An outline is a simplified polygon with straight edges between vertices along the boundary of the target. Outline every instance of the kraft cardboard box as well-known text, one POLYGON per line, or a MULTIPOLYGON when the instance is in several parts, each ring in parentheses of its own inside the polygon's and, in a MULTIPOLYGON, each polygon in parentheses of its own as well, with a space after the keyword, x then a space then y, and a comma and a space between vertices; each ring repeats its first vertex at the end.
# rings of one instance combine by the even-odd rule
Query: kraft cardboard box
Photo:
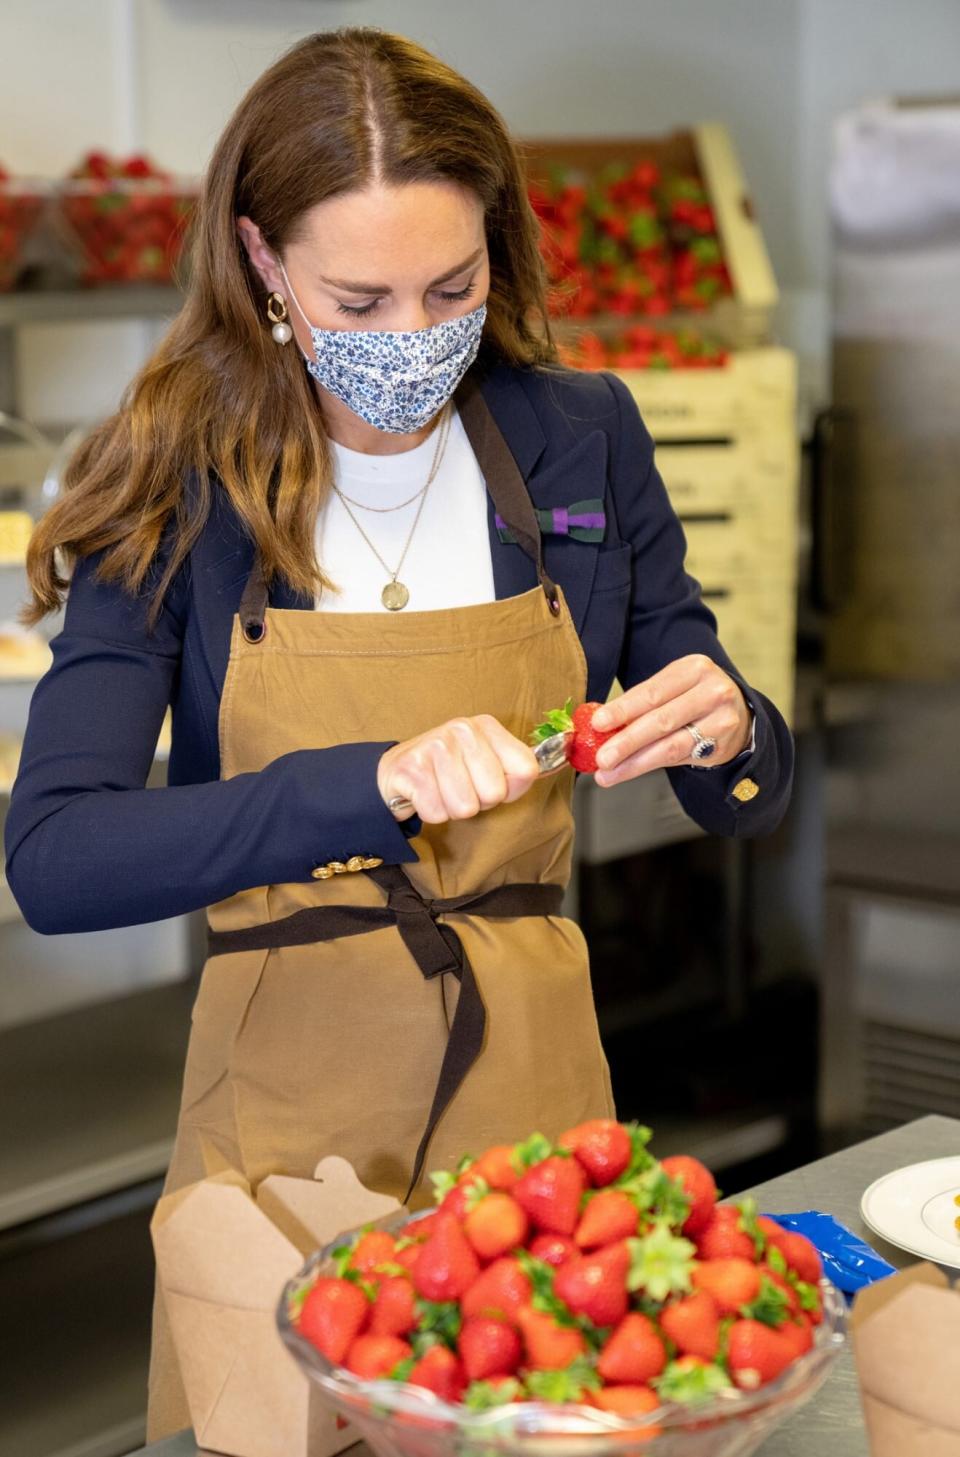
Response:
POLYGON ((270 1175, 254 1193, 236 1170, 224 1169, 159 1201, 150 1227, 158 1269, 198 1446, 234 1457, 330 1457, 359 1440, 359 1435, 331 1411, 280 1341, 274 1315, 282 1287, 310 1253, 347 1231, 389 1217, 401 1208, 396 1200, 363 1187, 349 1162, 332 1156, 318 1163, 313 1180, 270 1175))
POLYGON ((952 1287, 946 1275, 933 1264, 919 1263, 863 1289, 855 1298, 850 1325, 872 1457, 960 1457, 960 1290, 952 1287))

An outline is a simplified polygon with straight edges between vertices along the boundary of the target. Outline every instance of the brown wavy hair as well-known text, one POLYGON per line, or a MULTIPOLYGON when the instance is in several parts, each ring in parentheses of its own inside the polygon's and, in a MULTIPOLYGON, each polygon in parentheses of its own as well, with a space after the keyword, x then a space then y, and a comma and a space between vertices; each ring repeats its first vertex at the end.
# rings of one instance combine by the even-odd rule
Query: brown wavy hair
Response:
POLYGON ((129 385, 118 412, 87 435, 67 467, 63 491, 32 534, 27 566, 32 597, 22 617, 32 624, 60 606, 69 581, 65 571, 78 558, 102 551, 97 576, 119 581, 133 594, 151 588, 150 619, 157 619, 166 590, 202 530, 215 491, 223 489, 259 549, 268 581, 278 575, 308 596, 327 583, 312 549, 316 516, 330 488, 330 455, 322 417, 299 351, 276 348, 268 331, 264 290, 237 235, 236 218, 248 214, 277 254, 294 239, 304 213, 327 198, 378 183, 451 180, 475 193, 483 203, 491 273, 481 357, 529 367, 557 360, 548 320, 537 222, 528 201, 521 155, 495 108, 469 81, 411 40, 373 28, 347 28, 309 36, 286 52, 246 93, 216 146, 204 180, 191 239, 189 289, 182 309, 152 356, 129 385))

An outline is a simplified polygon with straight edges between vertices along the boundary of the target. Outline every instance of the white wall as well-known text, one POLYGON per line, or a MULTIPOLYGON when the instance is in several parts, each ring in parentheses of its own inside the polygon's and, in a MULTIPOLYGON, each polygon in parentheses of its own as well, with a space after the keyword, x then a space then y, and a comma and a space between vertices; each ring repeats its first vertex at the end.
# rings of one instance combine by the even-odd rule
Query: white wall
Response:
MULTIPOLYGON (((914 0, 910 7, 881 0, 468 0, 29 0, 0 0, 0 159, 18 170, 58 175, 89 146, 144 147, 166 166, 191 172, 201 169, 220 129, 248 83, 286 46, 308 31, 346 24, 376 24, 408 34, 459 68, 487 93, 519 135, 650 133, 704 119, 721 119, 733 132, 786 301, 780 317, 784 338, 812 354, 822 353, 827 325, 826 294, 829 266, 825 171, 831 118, 838 109, 884 91, 944 90, 956 85, 960 59, 960 5, 954 0, 914 0)), ((22 332, 21 393, 24 410, 38 420, 76 418, 110 408, 151 336, 143 325, 43 326, 22 332)))

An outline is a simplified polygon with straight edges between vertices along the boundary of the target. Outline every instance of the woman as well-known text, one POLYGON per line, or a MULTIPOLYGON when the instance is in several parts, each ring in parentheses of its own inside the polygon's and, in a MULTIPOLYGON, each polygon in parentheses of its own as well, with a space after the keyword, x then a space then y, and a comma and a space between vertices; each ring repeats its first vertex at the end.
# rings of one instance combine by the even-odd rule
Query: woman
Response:
MULTIPOLYGON (((29 560, 36 621, 66 590, 57 560, 73 563, 64 630, 34 701, 7 827, 8 880, 30 923, 44 933, 129 925, 209 906, 211 950, 196 1003, 169 1190, 202 1176, 209 1160, 226 1159, 255 1182, 274 1169, 306 1176, 327 1152, 345 1154, 368 1184, 422 1201, 421 1165, 446 1166, 464 1149, 613 1112, 580 931, 558 913, 570 866, 572 773, 539 777, 528 734, 547 707, 606 697, 616 673, 626 692, 594 719, 616 727, 596 782, 607 787, 666 764, 683 807, 709 832, 744 835, 771 830, 789 797, 792 741, 776 709, 737 678, 683 562, 684 541, 653 462, 652 442, 620 381, 559 368, 547 324, 536 231, 516 153, 495 110, 466 80, 404 38, 349 29, 300 42, 251 88, 214 151, 201 203, 190 292, 183 310, 114 418, 94 432, 71 465, 66 493, 37 527, 29 560), (166 704, 175 721, 168 788, 143 788, 166 704), (576 501, 590 501, 591 528, 548 534, 576 501)), ((150 1391, 152 1438, 188 1422, 160 1308, 150 1391)))

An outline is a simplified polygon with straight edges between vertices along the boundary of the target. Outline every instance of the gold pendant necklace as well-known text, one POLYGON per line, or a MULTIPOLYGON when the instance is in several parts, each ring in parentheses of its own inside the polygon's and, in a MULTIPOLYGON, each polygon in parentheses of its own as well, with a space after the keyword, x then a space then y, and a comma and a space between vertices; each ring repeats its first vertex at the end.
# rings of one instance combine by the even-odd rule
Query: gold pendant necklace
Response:
POLYGON ((396 611, 403 609, 409 601, 410 595, 408 587, 398 579, 426 500, 427 492, 439 469, 450 427, 451 411, 449 407, 444 407, 444 416, 437 430, 438 437, 430 472, 421 494, 418 508, 399 561, 395 570, 391 570, 353 512, 339 488, 333 483, 334 490, 357 529, 386 572, 390 575, 390 580, 381 591, 381 603, 387 610, 396 611))

